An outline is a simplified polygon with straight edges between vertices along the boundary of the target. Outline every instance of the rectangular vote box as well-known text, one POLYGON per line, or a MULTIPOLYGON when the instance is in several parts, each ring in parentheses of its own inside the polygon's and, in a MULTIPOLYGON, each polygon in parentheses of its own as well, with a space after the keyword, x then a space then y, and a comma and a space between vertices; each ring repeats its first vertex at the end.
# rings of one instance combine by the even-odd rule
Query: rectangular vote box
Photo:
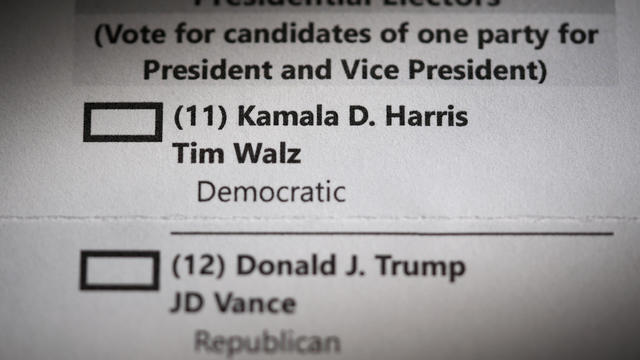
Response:
POLYGON ((80 290, 143 291, 159 291, 159 272, 160 256, 159 251, 116 251, 87 250, 81 251, 80 268, 80 290))
POLYGON ((151 102, 97 102, 93 103, 85 103, 84 110, 84 131, 83 138, 84 142, 161 142, 163 129, 163 104, 151 102))

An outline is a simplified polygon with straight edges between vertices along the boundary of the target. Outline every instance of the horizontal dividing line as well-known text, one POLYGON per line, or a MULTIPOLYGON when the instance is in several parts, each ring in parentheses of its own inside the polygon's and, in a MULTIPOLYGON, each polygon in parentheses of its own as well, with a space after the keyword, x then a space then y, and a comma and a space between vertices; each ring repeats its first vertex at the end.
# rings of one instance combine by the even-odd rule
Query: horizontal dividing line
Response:
POLYGON ((526 236, 537 237, 611 237, 616 234, 613 232, 380 232, 358 231, 317 231, 313 232, 303 231, 172 231, 171 236, 308 236, 312 237, 325 236, 370 236, 374 237, 379 236, 416 237, 503 237, 507 236, 511 237, 518 236, 522 237, 526 236))

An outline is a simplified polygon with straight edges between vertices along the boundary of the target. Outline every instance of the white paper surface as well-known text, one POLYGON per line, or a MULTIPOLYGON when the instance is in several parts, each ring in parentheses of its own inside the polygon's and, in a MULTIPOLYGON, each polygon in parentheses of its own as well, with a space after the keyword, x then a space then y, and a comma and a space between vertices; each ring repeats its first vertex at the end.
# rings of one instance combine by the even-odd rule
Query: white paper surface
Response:
POLYGON ((231 6, 227 2, 129 1, 8 2, 1 11, 0 110, 0 359, 278 358, 369 359, 637 359, 640 354, 639 272, 640 160, 640 101, 640 5, 635 1, 497 1, 480 1, 478 6, 391 6, 373 0, 370 6, 231 6), (283 27, 327 29, 331 43, 233 43, 224 39, 243 29, 276 30, 283 27), (467 43, 425 44, 417 36, 424 30, 467 31, 467 43), (179 27, 210 30, 211 42, 179 43, 179 27), (311 65, 314 79, 284 79, 283 66, 311 65), (111 45, 109 39, 143 27, 165 33, 162 43, 145 43, 140 32, 132 31, 111 45), (263 72, 268 61, 271 78, 229 79, 251 65, 263 72), (203 66, 225 65, 225 80, 201 79, 203 66), (352 81, 347 74, 358 59, 369 66, 384 65, 363 78, 360 66, 352 81), (470 78, 468 66, 490 68, 493 80, 470 78), (354 43, 336 41, 336 26, 353 29, 354 43), (364 108, 370 117, 359 126, 350 125, 350 114, 361 115, 364 108), (491 32, 494 41, 479 48, 479 39, 491 32), (380 39, 385 31, 399 39, 388 43, 380 39), (388 113, 405 113, 406 126, 388 113), (465 79, 447 80, 456 73, 465 79))

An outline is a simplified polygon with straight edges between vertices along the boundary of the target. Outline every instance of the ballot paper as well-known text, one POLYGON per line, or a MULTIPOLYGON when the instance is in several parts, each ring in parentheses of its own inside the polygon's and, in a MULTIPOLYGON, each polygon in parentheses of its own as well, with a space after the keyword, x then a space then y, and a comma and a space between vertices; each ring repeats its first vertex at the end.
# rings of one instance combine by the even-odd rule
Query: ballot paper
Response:
POLYGON ((640 2, 633 0, 30 0, 3 2, 0 17, 0 359, 493 359, 640 359, 640 2))

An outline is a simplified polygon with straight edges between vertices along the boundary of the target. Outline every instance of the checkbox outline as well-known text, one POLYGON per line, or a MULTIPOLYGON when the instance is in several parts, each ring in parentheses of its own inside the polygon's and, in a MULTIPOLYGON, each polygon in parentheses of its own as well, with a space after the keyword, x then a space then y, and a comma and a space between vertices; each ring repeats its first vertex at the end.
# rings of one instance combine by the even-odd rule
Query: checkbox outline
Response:
POLYGON ((80 280, 79 287, 81 291, 159 291, 160 287, 160 281, 159 277, 160 267, 160 252, 156 250, 120 250, 116 251, 112 250, 81 250, 80 255, 80 280), (96 258, 149 258, 152 260, 153 274, 151 283, 147 284, 90 284, 88 281, 87 270, 88 272, 88 260, 93 257, 96 258))
POLYGON ((159 102, 85 102, 84 108, 83 142, 162 142, 163 132, 163 103, 159 102), (155 110, 155 129, 153 135, 95 135, 91 133, 92 121, 92 114, 93 110, 155 110))

